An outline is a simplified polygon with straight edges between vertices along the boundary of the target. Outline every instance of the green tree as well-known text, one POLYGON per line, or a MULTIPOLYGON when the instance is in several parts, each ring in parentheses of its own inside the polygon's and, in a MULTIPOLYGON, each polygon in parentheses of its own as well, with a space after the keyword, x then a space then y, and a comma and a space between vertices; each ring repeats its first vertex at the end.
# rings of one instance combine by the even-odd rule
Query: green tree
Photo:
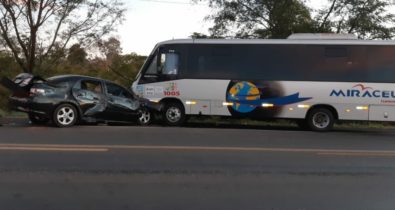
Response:
POLYGON ((111 65, 107 66, 109 69, 109 71, 102 71, 100 75, 101 77, 114 81, 127 87, 131 85, 140 69, 144 63, 146 58, 146 56, 141 56, 134 53, 130 53, 132 54, 121 55, 117 56, 112 62, 111 65))
POLYGON ((319 11, 319 15, 315 18, 320 22, 320 28, 329 27, 333 33, 344 33, 355 34, 361 39, 392 39, 395 35, 395 14, 389 11, 389 10, 393 4, 393 0, 328 0, 327 5, 319 11))
POLYGON ((113 31, 118 24, 123 20, 125 10, 123 4, 120 0, 20 0, 0 0, 0 35, 4 41, 8 50, 11 52, 14 58, 24 72, 32 72, 41 66, 44 61, 50 54, 55 55, 54 51, 64 51, 68 46, 70 42, 75 42, 87 45, 107 34, 113 31))
POLYGON ((87 56, 87 53, 83 47, 79 44, 75 44, 71 46, 68 51, 67 59, 70 64, 78 65, 82 65, 85 64, 87 56))
POLYGON ((111 62, 114 59, 120 55, 121 55, 122 52, 121 43, 118 39, 114 37, 110 37, 109 39, 105 40, 101 40, 98 42, 98 46, 103 55, 105 56, 107 60, 111 62))
POLYGON ((105 70, 100 72, 99 76, 116 82, 123 85, 128 86, 131 84, 144 62, 146 57, 138 55, 134 53, 123 55, 122 53, 121 42, 116 37, 111 37, 105 40, 100 40, 97 44, 99 49, 102 56, 99 58, 94 59, 93 63, 96 63, 96 66, 100 66, 105 70))
POLYGON ((223 36, 213 35, 214 34, 209 35, 202 33, 197 32, 193 32, 189 37, 193 39, 221 39, 225 38, 223 36))
MULTIPOLYGON (((3 51, 4 52, 0 52, 0 78, 5 77, 13 78, 16 74, 20 73, 18 64, 15 61, 13 57, 9 52, 3 51)), ((0 86, 0 113, 2 109, 3 111, 7 109, 8 97, 10 93, 6 88, 1 85, 0 86)))
POLYGON ((311 10, 302 0, 198 0, 194 1, 208 1, 210 6, 217 12, 206 18, 213 20, 214 25, 211 29, 211 36, 219 35, 240 38, 285 38, 294 33, 342 33, 355 34, 361 39, 392 39, 395 35, 395 14, 390 9, 394 4, 392 0, 327 0, 322 9, 318 10, 318 14, 313 17, 311 10))
POLYGON ((208 18, 214 21, 214 25, 210 30, 212 36, 230 36, 240 38, 287 38, 291 33, 311 32, 316 30, 316 23, 312 18, 309 10, 305 4, 300 0, 208 0, 210 7, 214 8, 217 12, 209 16, 208 18))
POLYGON ((202 33, 197 32, 193 32, 190 36, 190 38, 197 39, 206 39, 210 38, 210 36, 202 33))

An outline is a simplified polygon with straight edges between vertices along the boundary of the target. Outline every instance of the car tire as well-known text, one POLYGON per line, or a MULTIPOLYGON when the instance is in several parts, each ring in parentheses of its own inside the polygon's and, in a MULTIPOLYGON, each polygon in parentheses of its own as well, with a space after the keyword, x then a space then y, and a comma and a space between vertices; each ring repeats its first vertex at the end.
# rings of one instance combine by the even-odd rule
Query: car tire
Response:
POLYGON ((59 106, 58 106, 54 112, 53 117, 53 121, 56 127, 70 127, 76 124, 78 116, 78 115, 77 111, 75 107, 69 104, 63 104, 59 106))
POLYGON ((153 120, 153 113, 149 110, 145 108, 143 108, 139 110, 139 112, 137 121, 139 125, 143 126, 147 126, 151 124, 153 120))
POLYGON ((28 116, 31 123, 31 124, 36 125, 44 125, 48 123, 49 121, 49 119, 38 115, 37 114, 29 113, 28 116))
POLYGON ((335 118, 333 113, 329 109, 323 108, 317 108, 310 111, 309 112, 306 119, 308 127, 313 131, 324 132, 332 130, 333 127, 335 122, 335 118))
POLYGON ((165 104, 163 111, 163 118, 166 125, 171 126, 180 126, 184 123, 186 118, 185 114, 185 110, 182 104, 172 102, 174 103, 171 103, 165 104))

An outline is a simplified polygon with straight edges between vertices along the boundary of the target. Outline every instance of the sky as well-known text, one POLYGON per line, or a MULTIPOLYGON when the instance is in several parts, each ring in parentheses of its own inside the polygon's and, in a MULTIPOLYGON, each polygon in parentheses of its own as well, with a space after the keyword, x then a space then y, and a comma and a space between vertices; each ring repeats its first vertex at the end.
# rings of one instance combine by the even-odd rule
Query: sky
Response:
POLYGON ((123 53, 129 53, 134 52, 143 55, 148 55, 154 47, 156 43, 167 40, 182 38, 188 38, 193 32, 208 33, 208 29, 212 24, 208 21, 204 21, 205 17, 210 14, 211 10, 207 4, 194 4, 189 0, 129 0, 126 4, 128 10, 123 24, 119 28, 117 33, 122 43, 123 53))
MULTIPOLYGON (((194 32, 204 33, 208 34, 208 28, 212 27, 212 22, 203 19, 212 12, 207 3, 201 3, 197 4, 191 3, 191 0, 126 0, 127 11, 124 23, 119 28, 117 34, 122 43, 123 53, 127 54, 134 52, 141 55, 149 55, 156 43, 172 39, 187 38, 194 32)), ((326 0, 309 0, 308 5, 315 7, 318 7, 323 4, 326 0)))

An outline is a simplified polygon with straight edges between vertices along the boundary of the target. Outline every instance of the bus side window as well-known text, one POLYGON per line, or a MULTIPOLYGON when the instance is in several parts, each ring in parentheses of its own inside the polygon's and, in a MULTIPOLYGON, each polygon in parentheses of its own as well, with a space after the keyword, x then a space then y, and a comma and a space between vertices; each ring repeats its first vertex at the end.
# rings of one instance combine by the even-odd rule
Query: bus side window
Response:
POLYGON ((163 75, 176 75, 178 74, 179 66, 179 55, 175 53, 163 53, 165 54, 161 54, 161 56, 159 70, 163 75))

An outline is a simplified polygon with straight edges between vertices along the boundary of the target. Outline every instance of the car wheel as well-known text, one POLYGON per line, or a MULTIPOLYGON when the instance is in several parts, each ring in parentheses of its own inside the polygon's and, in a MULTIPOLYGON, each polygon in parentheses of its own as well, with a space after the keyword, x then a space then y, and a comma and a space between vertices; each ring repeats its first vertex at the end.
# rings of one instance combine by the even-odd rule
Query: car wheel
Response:
POLYGON ((323 132, 324 131, 330 131, 333 127, 335 120, 333 113, 329 110, 325 108, 318 108, 312 110, 308 113, 307 120, 308 125, 311 130, 315 131, 319 131, 323 132))
POLYGON ((169 103, 165 105, 163 112, 163 118, 166 124, 170 126, 180 126, 184 123, 185 119, 185 111, 183 106, 179 103, 169 103))
POLYGON ((31 123, 35 125, 46 125, 44 124, 48 123, 49 119, 32 113, 29 113, 28 116, 31 123))
POLYGON ((70 127, 74 125, 77 121, 78 114, 74 106, 67 104, 62 104, 56 109, 54 113, 53 120, 54 124, 58 127, 70 127))
POLYGON ((148 109, 144 108, 140 110, 139 111, 138 120, 138 124, 144 126, 151 124, 153 116, 151 112, 148 109))

